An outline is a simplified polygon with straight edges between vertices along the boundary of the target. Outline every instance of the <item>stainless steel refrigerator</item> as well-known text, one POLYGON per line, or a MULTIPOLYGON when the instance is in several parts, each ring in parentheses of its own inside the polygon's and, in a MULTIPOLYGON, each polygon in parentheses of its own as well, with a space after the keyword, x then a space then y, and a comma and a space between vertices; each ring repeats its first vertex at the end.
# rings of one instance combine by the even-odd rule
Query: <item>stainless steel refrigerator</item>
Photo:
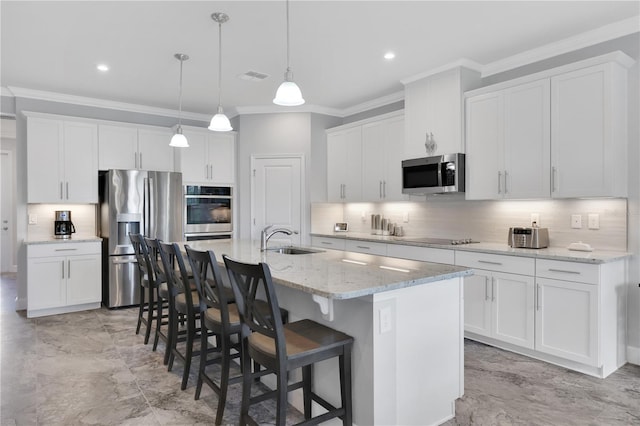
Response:
POLYGON ((110 170, 100 172, 99 181, 100 204, 99 213, 100 235, 103 240, 103 304, 109 308, 128 306, 139 304, 138 273, 135 254, 129 238, 129 233, 140 233, 148 237, 168 241, 183 241, 183 190, 181 173, 134 170, 110 170))

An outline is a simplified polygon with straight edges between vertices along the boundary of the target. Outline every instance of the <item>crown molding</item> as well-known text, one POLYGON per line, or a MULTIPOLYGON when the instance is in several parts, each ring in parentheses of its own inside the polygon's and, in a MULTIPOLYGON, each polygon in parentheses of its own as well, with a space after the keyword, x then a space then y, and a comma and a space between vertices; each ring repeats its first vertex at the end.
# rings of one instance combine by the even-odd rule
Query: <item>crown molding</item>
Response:
POLYGON ((0 87, 0 96, 9 97, 14 97, 14 95, 10 89, 6 87, 0 87))
POLYGON ((458 60, 448 64, 414 75, 401 80, 401 84, 405 85, 442 72, 448 71, 455 68, 462 67, 468 68, 481 73, 483 70, 483 66, 476 62, 466 58, 462 58, 458 60))
POLYGON ((390 104, 396 102, 404 100, 404 91, 400 91, 391 94, 358 104, 356 105, 342 110, 342 117, 346 117, 352 115, 367 111, 390 104))
POLYGON ((303 104, 305 105, 294 107, 290 107, 274 105, 248 106, 242 106, 236 107, 237 115, 254 114, 290 113, 314 113, 339 117, 343 117, 341 110, 310 104, 303 104))
POLYGON ((487 64, 482 69, 482 78, 507 71, 566 53, 635 33, 640 32, 640 15, 620 21, 571 37, 533 49, 487 64))
MULTIPOLYGON (((8 89, 15 97, 34 99, 55 102, 65 103, 90 107, 103 108, 138 113, 178 118, 180 113, 176 110, 153 107, 142 105, 114 101, 85 97, 65 94, 54 92, 31 89, 9 86, 8 89)), ((182 111, 182 119, 186 119, 209 122, 212 116, 203 114, 186 112, 182 111)))

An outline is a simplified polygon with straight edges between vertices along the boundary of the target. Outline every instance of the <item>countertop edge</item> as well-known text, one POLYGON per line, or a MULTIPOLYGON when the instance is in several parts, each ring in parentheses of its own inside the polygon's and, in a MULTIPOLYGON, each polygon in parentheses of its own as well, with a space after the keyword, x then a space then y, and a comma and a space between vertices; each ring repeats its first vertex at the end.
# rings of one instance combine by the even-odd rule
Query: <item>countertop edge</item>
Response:
POLYGON ((542 249, 522 249, 509 247, 507 244, 502 245, 498 243, 483 243, 463 245, 453 245, 433 244, 416 241, 402 237, 370 235, 361 233, 348 235, 347 233, 310 233, 311 236, 382 243, 419 247, 423 247, 495 254, 519 257, 564 261, 593 264, 603 264, 622 260, 632 256, 633 253, 598 250, 591 252, 587 252, 571 251, 565 248, 557 247, 553 247, 542 249), (552 253, 548 252, 551 250, 555 251, 552 253))
POLYGON ((82 237, 70 239, 57 239, 53 238, 49 239, 43 239, 25 240, 22 242, 26 245, 31 245, 54 244, 63 244, 78 243, 97 242, 101 242, 103 239, 99 237, 93 237, 87 236, 89 237, 82 237))

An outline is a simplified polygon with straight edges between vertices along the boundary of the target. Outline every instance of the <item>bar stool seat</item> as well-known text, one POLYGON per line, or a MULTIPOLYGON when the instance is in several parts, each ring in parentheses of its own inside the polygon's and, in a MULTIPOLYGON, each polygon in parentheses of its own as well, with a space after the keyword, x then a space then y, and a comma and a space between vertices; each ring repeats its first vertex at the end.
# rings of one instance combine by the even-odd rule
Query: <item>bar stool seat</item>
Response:
POLYGON ((243 376, 243 385, 240 420, 241 425, 257 425, 256 421, 249 415, 249 406, 269 398, 275 398, 277 404, 275 425, 285 425, 288 392, 302 387, 305 421, 299 424, 318 424, 337 417, 341 418, 345 425, 352 425, 352 412, 351 353, 354 340, 351 336, 308 319, 283 324, 280 318, 278 301, 268 265, 264 263, 255 264, 241 263, 223 254, 223 258, 235 296, 243 326, 241 355, 243 376), (337 408, 313 391, 313 364, 329 359, 338 357, 341 406, 337 408), (267 368, 266 372, 276 374, 276 390, 252 396, 251 387, 255 374, 248 369, 252 360, 267 368), (256 308, 256 295, 264 292, 271 314, 267 317, 256 308), (302 380, 293 384, 288 383, 289 372, 298 368, 302 368, 302 380), (327 411, 312 418, 312 402, 316 402, 327 411))

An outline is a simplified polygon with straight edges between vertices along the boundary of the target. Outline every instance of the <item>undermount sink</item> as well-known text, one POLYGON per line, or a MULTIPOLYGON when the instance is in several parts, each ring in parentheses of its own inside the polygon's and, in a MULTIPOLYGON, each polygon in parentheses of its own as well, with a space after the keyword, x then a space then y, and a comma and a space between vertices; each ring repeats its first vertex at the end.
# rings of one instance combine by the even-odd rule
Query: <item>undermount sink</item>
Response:
POLYGON ((267 251, 276 252, 276 253, 294 255, 310 254, 315 253, 323 252, 325 250, 319 250, 315 249, 298 247, 290 246, 280 247, 267 248, 267 251))

